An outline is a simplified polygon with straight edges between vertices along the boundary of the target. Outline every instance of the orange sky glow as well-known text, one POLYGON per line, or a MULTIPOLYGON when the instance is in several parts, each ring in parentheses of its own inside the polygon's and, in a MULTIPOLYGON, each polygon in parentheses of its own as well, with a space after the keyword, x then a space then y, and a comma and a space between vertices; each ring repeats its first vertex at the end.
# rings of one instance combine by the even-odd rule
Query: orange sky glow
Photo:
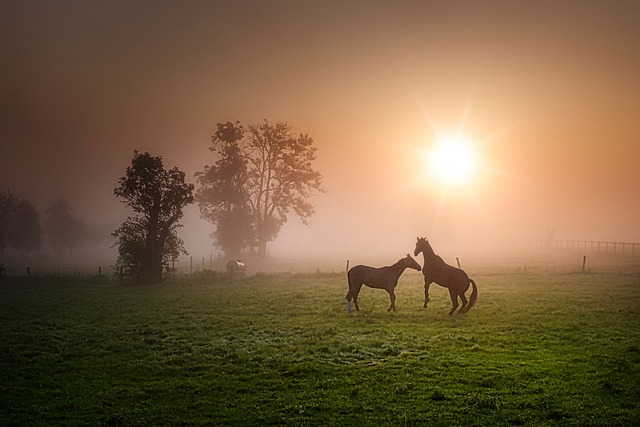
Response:
MULTIPOLYGON (((384 1, 308 2, 304 1, 182 2, 95 1, 26 1, 0 5, 1 46, 3 51, 0 151, 0 184, 33 201, 41 212, 61 194, 70 200, 77 215, 88 221, 118 224, 129 212, 112 194, 135 149, 164 157, 166 166, 179 166, 195 184, 193 174, 214 161, 208 148, 216 123, 239 120, 248 125, 264 119, 288 122, 296 132, 310 133, 318 149, 317 169, 323 174, 326 192, 312 198, 317 210, 308 228, 292 217, 270 249, 273 255, 347 257, 380 254, 394 260, 412 249, 416 236, 428 236, 436 247, 444 249, 498 247, 506 241, 544 237, 551 228, 563 239, 640 241, 640 6, 638 2, 384 1), (464 134, 478 162, 468 180, 445 186, 431 175, 426 157, 444 135, 464 134)), ((200 219, 195 205, 187 211, 183 233, 188 250, 197 257, 211 253, 211 226, 200 219)))

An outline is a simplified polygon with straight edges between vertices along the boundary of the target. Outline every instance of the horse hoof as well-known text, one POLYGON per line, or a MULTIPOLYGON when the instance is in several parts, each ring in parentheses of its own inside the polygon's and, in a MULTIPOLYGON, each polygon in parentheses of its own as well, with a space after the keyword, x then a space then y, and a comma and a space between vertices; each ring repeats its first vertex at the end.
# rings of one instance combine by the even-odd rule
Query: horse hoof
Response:
POLYGON ((427 308, 427 304, 425 303, 423 307, 425 310, 427 308))

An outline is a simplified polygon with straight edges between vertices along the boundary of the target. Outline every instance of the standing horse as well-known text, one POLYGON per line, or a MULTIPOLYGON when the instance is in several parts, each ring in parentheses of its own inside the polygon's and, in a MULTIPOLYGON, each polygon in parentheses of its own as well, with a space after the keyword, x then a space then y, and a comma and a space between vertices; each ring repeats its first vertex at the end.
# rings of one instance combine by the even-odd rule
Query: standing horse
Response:
POLYGON ((355 266, 347 272, 349 288, 346 298, 349 304, 353 298, 356 311, 359 311, 358 300, 358 295, 363 284, 372 288, 385 289, 390 295, 391 304, 388 311, 392 310, 396 311, 395 304, 396 297, 394 291, 400 276, 406 268, 410 268, 420 271, 421 267, 408 253, 407 256, 401 259, 393 265, 378 268, 362 265, 355 266))
POLYGON ((459 313, 464 314, 474 305, 477 299, 477 287, 475 282, 469 278, 467 274, 461 269, 449 265, 444 262, 441 257, 435 254, 427 239, 418 237, 414 254, 415 257, 422 251, 424 259, 423 273, 425 285, 425 297, 424 308, 426 308, 429 301, 429 287, 432 282, 449 289, 451 300, 453 306, 449 313, 450 316, 455 312, 458 307, 458 297, 460 297, 462 304, 459 313), (470 283, 473 289, 468 303, 465 294, 469 287, 470 283))

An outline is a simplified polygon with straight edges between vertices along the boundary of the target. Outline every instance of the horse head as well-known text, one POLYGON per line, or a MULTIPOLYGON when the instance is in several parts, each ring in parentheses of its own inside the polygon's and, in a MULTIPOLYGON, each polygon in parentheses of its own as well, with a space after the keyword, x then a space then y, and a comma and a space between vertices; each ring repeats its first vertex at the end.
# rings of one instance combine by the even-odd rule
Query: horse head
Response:
POLYGON ((422 269, 420 265, 415 259, 410 256, 410 254, 407 254, 407 255, 403 260, 405 267, 411 268, 416 270, 419 271, 422 269))
POLYGON ((414 252, 414 256, 417 256, 420 252, 424 252, 426 250, 428 251, 424 253, 432 252, 434 252, 433 251, 427 239, 423 237, 418 237, 417 240, 416 246, 414 252))

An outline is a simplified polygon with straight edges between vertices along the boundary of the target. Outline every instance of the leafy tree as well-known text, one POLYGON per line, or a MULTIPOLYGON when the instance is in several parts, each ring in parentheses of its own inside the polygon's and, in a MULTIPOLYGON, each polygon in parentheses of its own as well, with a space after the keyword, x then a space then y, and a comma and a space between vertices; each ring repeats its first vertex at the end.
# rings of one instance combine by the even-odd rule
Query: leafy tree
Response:
MULTIPOLYGON (((145 253, 146 233, 149 227, 145 218, 141 217, 128 217, 122 225, 111 234, 116 238, 116 243, 118 246, 118 259, 116 265, 118 269, 123 268, 125 275, 135 282, 139 282, 144 280, 143 272, 145 253)), ((162 254, 162 266, 168 269, 169 262, 179 256, 188 254, 184 247, 184 243, 182 239, 178 237, 176 229, 172 229, 167 238, 164 245, 164 250, 162 254)))
POLYGON ((31 203, 24 198, 18 205, 16 218, 9 234, 9 239, 12 247, 19 252, 28 253, 32 251, 36 251, 40 249, 42 242, 42 228, 39 222, 37 211, 31 203))
POLYGON ((222 248, 229 257, 237 258, 241 252, 242 248, 249 246, 254 237, 251 212, 246 191, 244 186, 248 179, 248 161, 242 150, 240 143, 243 137, 244 129, 239 122, 234 123, 228 122, 224 124, 218 124, 216 133, 211 137, 212 145, 210 149, 218 159, 212 166, 205 166, 204 171, 196 173, 196 177, 201 185, 196 192, 196 197, 202 217, 209 222, 217 226, 213 236, 217 245, 222 248))
POLYGON ((180 225, 179 221, 183 215, 183 208, 193 202, 193 184, 185 183, 185 173, 176 167, 166 171, 161 157, 135 151, 131 164, 127 168, 124 176, 119 179, 119 186, 114 189, 114 194, 123 200, 124 204, 132 208, 141 217, 128 219, 113 235, 119 239, 119 249, 120 257, 118 262, 136 265, 140 272, 140 280, 151 283, 159 282, 162 277, 163 259, 166 259, 170 250, 168 243, 180 225))
POLYGON ((248 157, 251 167, 246 187, 249 195, 249 201, 254 217, 259 255, 265 256, 267 242, 275 239, 282 226, 286 222, 288 213, 292 208, 305 224, 315 211, 308 199, 314 191, 322 191, 321 185, 322 175, 313 169, 312 164, 316 157, 316 149, 313 144, 313 139, 306 134, 293 135, 290 127, 287 123, 279 122, 274 125, 265 120, 262 124, 249 126, 248 157))
POLYGON ((0 192, 0 260, 4 261, 4 253, 10 238, 10 231, 17 217, 20 200, 17 194, 8 189, 5 191, 0 192))
POLYGON ((266 255, 267 243, 276 238, 290 211, 294 211, 306 224, 314 209, 308 199, 316 191, 321 191, 322 175, 312 167, 316 157, 316 149, 313 144, 313 139, 306 134, 293 135, 291 126, 283 122, 272 124, 266 121, 251 126, 246 130, 238 123, 218 124, 218 131, 212 139, 212 151, 217 154, 218 161, 197 176, 202 187, 198 190, 198 201, 203 216, 218 226, 218 240, 226 233, 234 232, 242 237, 252 250, 256 245, 260 256, 266 255), (250 236, 244 218, 251 221, 251 230, 254 234, 250 236))
POLYGON ((72 207, 69 201, 65 197, 61 196, 47 209, 46 229, 50 243, 55 253, 59 255, 64 249, 70 250, 76 247, 82 241, 83 237, 84 224, 72 214, 72 207))

